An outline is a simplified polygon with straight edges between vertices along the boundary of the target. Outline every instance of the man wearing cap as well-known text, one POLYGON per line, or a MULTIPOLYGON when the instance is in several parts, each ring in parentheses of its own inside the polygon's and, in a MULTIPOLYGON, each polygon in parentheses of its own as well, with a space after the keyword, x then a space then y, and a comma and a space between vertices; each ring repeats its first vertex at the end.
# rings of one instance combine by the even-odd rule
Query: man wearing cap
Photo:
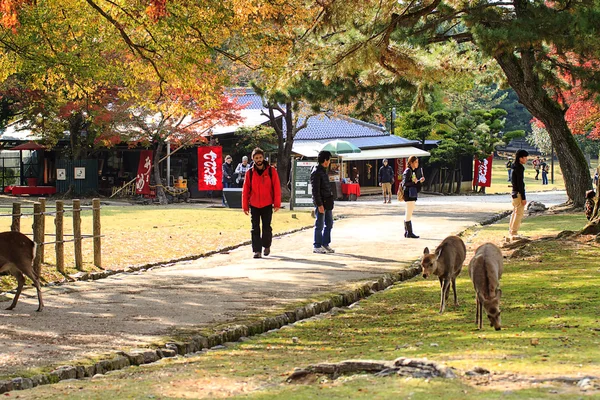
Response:
POLYGON ((526 199, 524 179, 524 166, 527 162, 528 152, 522 149, 516 152, 513 164, 512 183, 512 194, 511 192, 513 211, 510 219, 509 230, 509 240, 517 240, 525 237, 518 235, 518 231, 520 227, 522 218, 524 213, 524 209, 527 202, 526 199))
MULTIPOLYGON (((232 164, 232 158, 230 154, 225 157, 225 161, 222 165, 222 180, 223 188, 229 188, 233 187, 233 183, 234 179, 233 180, 234 170, 232 164)), ((223 192, 223 198, 222 200, 223 206, 226 206, 226 200, 223 192)))
POLYGON ((392 184, 394 180, 394 171, 392 167, 388 164, 388 160, 384 158, 383 165, 379 171, 379 184, 382 188, 383 195, 384 199, 383 198, 383 203, 391 203, 392 193, 392 184), (387 198, 389 194, 389 199, 387 198))

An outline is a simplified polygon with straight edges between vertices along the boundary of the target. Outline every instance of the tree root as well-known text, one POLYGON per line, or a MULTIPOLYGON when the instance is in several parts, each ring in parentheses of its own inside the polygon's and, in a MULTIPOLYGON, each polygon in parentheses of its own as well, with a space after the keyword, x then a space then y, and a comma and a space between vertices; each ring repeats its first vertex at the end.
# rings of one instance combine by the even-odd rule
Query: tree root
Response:
POLYGON ((297 369, 287 378, 287 382, 293 382, 312 374, 322 374, 331 376, 334 379, 343 374, 349 374, 365 372, 374 373, 378 376, 386 376, 395 374, 402 376, 410 376, 420 378, 433 378, 438 377, 450 379, 457 377, 452 369, 442 364, 423 359, 414 359, 402 357, 392 361, 356 360, 348 360, 337 363, 325 363, 310 365, 303 369, 297 369))

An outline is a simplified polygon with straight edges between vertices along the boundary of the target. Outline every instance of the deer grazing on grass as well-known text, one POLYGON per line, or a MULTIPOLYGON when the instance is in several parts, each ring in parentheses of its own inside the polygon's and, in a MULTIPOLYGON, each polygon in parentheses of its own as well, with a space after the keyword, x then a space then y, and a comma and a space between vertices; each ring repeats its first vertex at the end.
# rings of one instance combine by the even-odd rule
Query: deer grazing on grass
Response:
POLYGON ((485 309, 491 326, 497 330, 501 330, 501 324, 499 304, 501 295, 501 291, 499 287, 499 281, 503 272, 503 257, 499 248, 495 245, 491 243, 485 243, 477 249, 474 256, 469 264, 469 274, 473 283, 476 294, 476 322, 480 330, 482 329, 483 309, 485 309))
POLYGON ((18 284, 18 288, 11 305, 6 310, 12 310, 16 306, 25 281, 25 276, 29 277, 37 290, 38 302, 39 303, 38 312, 42 311, 44 306, 38 277, 33 268, 33 262, 35 254, 35 246, 33 241, 23 234, 19 232, 8 231, 0 233, 0 273, 7 272, 14 276, 17 280, 18 284))
POLYGON ((449 236, 442 241, 442 242, 431 255, 427 246, 424 250, 424 255, 421 264, 423 271, 423 278, 427 278, 431 274, 437 275, 439 279, 441 287, 440 314, 444 311, 447 300, 449 296, 450 285, 451 283, 454 295, 454 305, 458 306, 455 281, 457 276, 461 273, 463 263, 466 257, 466 248, 462 240, 456 236, 449 236))

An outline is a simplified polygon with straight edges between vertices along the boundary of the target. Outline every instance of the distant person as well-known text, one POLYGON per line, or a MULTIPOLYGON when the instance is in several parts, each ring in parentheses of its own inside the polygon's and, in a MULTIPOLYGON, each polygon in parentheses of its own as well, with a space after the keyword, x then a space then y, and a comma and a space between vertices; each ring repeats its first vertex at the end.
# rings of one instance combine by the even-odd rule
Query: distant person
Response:
POLYGON ((542 185, 548 185, 548 177, 549 166, 547 163, 545 158, 543 159, 542 159, 540 164, 540 168, 542 175, 542 185))
POLYGON ((246 215, 251 214, 251 221, 252 227, 251 231, 252 247, 254 258, 261 258, 263 247, 265 256, 269 255, 272 242, 272 229, 271 224, 273 211, 277 212, 281 206, 281 193, 280 182, 277 170, 268 164, 264 159, 264 151, 259 148, 255 148, 252 153, 253 165, 246 173, 242 194, 242 206, 243 210, 246 215), (261 221, 262 223, 262 236, 261 233, 261 221))
POLYGON ((359 175, 358 168, 355 166, 353 166, 351 172, 351 183, 355 183, 358 184, 359 182, 359 175))
POLYGON ((318 165, 314 167, 311 172, 310 180, 312 187, 312 198, 315 208, 315 221, 314 232, 313 253, 323 254, 336 252, 330 247, 331 237, 331 232, 333 224, 333 216, 334 200, 327 170, 330 164, 331 154, 329 151, 321 151, 318 155, 318 165))
POLYGON ((525 207, 527 202, 526 199, 524 179, 524 165, 526 164, 529 153, 525 150, 521 149, 516 152, 514 161, 512 179, 512 194, 511 192, 513 211, 510 219, 509 230, 509 239, 511 240, 524 238, 518 234, 525 207))
POLYGON ((417 178, 417 169, 419 166, 419 161, 417 157, 413 155, 408 158, 408 165, 403 174, 402 187, 404 191, 404 200, 406 203, 405 216, 404 221, 405 231, 404 236, 407 238, 418 238, 420 237, 414 234, 412 224, 412 215, 415 208, 418 195, 422 184, 425 180, 425 178, 421 176, 421 178, 417 178))
MULTIPOLYGON (((232 158, 229 154, 225 157, 225 161, 222 166, 222 178, 223 188, 232 188, 234 180, 234 172, 232 164, 232 158)), ((222 202, 225 207, 226 201, 224 193, 222 202)))
POLYGON ((236 185, 239 187, 243 187, 243 183, 244 183, 246 173, 251 167, 252 166, 248 163, 248 159, 247 155, 242 157, 242 162, 238 164, 235 170, 236 181, 236 185))
POLYGON ((541 161, 539 156, 536 156, 536 157, 532 162, 535 172, 536 170, 535 180, 539 180, 540 167, 541 161))
POLYGON ((506 161, 506 166, 508 174, 508 180, 510 183, 512 176, 513 167, 513 163, 512 159, 509 158, 507 162, 506 161))
POLYGON ((379 171, 379 179, 380 183, 378 184, 382 187, 383 199, 383 203, 391 203, 392 195, 392 184, 394 180, 394 171, 392 167, 388 164, 388 160, 384 158, 383 165, 379 171))

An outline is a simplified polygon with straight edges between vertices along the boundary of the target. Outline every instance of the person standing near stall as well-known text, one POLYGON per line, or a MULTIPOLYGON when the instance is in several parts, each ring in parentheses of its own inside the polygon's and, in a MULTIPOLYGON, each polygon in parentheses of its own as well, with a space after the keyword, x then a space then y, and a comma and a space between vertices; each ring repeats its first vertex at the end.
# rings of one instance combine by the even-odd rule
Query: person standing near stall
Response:
POLYGON ((419 166, 419 161, 417 157, 413 155, 408 158, 407 167, 403 173, 402 187, 404 191, 404 200, 406 204, 404 224, 405 230, 404 236, 407 238, 419 238, 419 236, 415 235, 413 231, 412 220, 412 215, 415 208, 418 194, 425 179, 422 175, 421 178, 417 178, 417 170, 419 166))
POLYGON ((394 178, 394 171, 392 167, 388 164, 388 160, 384 158, 383 165, 379 171, 379 179, 380 183, 378 184, 382 187, 383 199, 383 203, 391 203, 392 195, 392 185, 394 178))

